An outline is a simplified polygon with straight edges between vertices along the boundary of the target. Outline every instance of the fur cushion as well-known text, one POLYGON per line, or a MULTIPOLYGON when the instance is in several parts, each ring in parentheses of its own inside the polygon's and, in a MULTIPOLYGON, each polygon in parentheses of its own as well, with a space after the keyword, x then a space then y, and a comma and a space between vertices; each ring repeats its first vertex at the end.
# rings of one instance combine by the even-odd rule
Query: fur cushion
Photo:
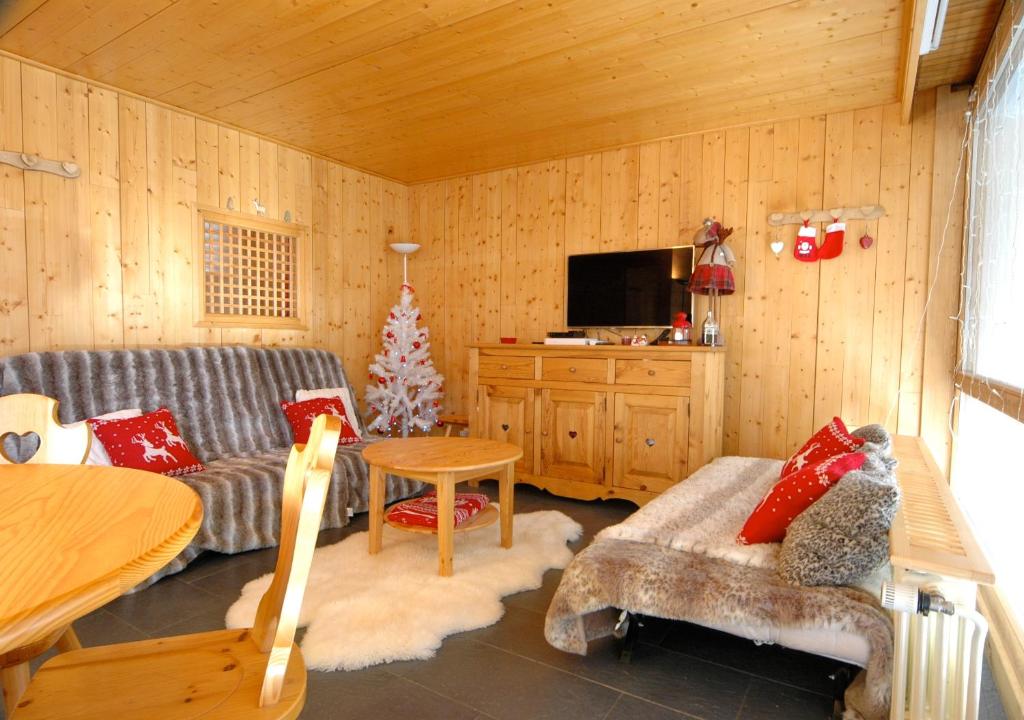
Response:
POLYGON ((854 437, 862 439, 866 443, 860 448, 864 452, 872 452, 876 453, 883 458, 892 458, 892 444, 891 435, 885 427, 879 424, 870 424, 862 426, 850 433, 854 437))
POLYGON ((819 500, 795 518, 789 527, 779 555, 778 573, 787 582, 802 585, 839 585, 850 584, 870 573, 886 562, 889 553, 888 534, 899 503, 899 490, 889 475, 877 472, 854 471, 847 474, 819 500))

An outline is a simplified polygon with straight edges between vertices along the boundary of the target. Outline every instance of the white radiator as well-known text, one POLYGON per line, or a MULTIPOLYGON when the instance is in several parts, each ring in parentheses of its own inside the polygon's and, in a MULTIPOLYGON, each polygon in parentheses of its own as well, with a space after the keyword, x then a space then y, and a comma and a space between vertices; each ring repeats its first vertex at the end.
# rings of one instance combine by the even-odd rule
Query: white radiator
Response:
POLYGON ((963 603, 945 599, 956 595, 956 589, 945 586, 923 588, 920 594, 917 587, 902 583, 898 585, 884 584, 882 591, 883 606, 894 609, 895 633, 891 720, 977 720, 978 714, 983 655, 988 629, 987 621, 973 608, 974 586, 969 584, 969 594, 963 603))

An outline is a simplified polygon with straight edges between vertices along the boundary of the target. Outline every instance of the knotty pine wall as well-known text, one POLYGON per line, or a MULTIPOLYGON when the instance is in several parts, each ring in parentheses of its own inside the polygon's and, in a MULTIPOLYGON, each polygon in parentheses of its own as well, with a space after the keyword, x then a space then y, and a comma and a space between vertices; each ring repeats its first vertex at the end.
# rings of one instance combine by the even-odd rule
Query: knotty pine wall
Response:
POLYGON ((165 345, 240 343, 320 346, 340 354, 352 381, 360 391, 379 331, 401 280, 400 264, 386 245, 389 239, 408 236, 407 187, 275 143, 271 141, 7 57, 0 57, 0 147, 78 163, 83 173, 75 180, 0 165, 0 355, 55 349, 105 349, 165 345), (313 299, 308 332, 204 329, 194 327, 192 288, 197 205, 225 208, 231 196, 237 209, 252 214, 251 198, 258 197, 275 219, 291 209, 293 221, 312 227, 313 299))
POLYGON ((901 125, 898 104, 687 136, 544 163, 414 185, 409 192, 411 237, 425 246, 410 266, 429 320, 444 341, 435 351, 448 378, 449 404, 464 409, 469 401, 465 383, 467 343, 516 336, 525 341, 541 339, 547 330, 564 328, 565 257, 575 253, 670 246, 688 241, 705 216, 714 215, 736 230, 728 241, 736 255, 737 294, 722 299, 722 317, 727 347, 725 452, 783 458, 836 413, 852 424, 884 421, 892 431, 925 435, 942 462, 948 455, 946 424, 955 341, 962 226, 962 191, 952 198, 967 92, 952 93, 947 86, 918 96, 912 125, 901 125), (795 225, 775 230, 765 223, 769 212, 876 203, 884 205, 888 214, 879 221, 849 223, 844 254, 835 260, 805 265, 791 257, 795 225), (931 277, 939 280, 924 323, 926 293, 931 277), (783 255, 776 260, 768 246, 776 238, 787 242, 783 255), (871 250, 860 249, 857 239, 866 231, 876 238, 871 250), (941 240, 948 208, 951 224, 944 245, 941 240))

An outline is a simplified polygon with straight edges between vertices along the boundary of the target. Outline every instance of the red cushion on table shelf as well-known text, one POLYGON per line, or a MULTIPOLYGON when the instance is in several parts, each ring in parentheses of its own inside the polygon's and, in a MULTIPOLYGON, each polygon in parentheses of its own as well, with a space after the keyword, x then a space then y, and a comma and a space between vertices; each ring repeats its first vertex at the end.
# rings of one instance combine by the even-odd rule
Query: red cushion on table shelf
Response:
POLYGON ((294 442, 298 444, 305 444, 308 439, 313 421, 321 414, 337 417, 341 420, 342 428, 338 444, 347 445, 360 442, 361 438, 355 429, 354 425, 347 416, 343 400, 337 396, 329 398, 316 398, 308 400, 295 402, 282 401, 280 405, 292 428, 294 442))
POLYGON ((784 477, 809 465, 816 464, 830 457, 855 451, 864 444, 865 440, 851 435, 842 421, 839 417, 834 417, 832 421, 815 433, 783 466, 780 477, 784 477))
POLYGON ((183 475, 202 471, 206 469, 191 452, 181 435, 171 412, 164 407, 155 411, 131 418, 110 420, 92 419, 87 420, 96 437, 102 444, 114 466, 145 470, 170 476, 183 475))
POLYGON ((769 491, 747 519, 737 538, 737 542, 744 545, 784 541, 786 531, 793 519, 819 499, 848 472, 859 469, 865 463, 867 456, 863 453, 847 453, 827 458, 815 464, 811 464, 785 476, 769 491))
MULTIPOLYGON (((436 528, 438 524, 438 512, 436 492, 431 491, 420 497, 398 503, 390 508, 387 513, 387 520, 394 523, 413 526, 436 528)), ((459 527, 478 513, 489 504, 489 499, 486 495, 477 493, 456 493, 454 507, 455 527, 459 527)))

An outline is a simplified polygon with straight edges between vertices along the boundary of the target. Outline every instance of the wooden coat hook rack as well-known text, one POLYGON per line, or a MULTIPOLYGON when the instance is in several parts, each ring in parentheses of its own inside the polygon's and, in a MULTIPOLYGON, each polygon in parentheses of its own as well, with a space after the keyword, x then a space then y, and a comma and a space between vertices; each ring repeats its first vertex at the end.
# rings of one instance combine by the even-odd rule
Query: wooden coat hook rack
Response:
POLYGON ((0 151, 0 162, 27 171, 37 171, 50 173, 67 178, 76 178, 80 176, 81 171, 79 166, 73 162, 58 161, 41 158, 35 155, 13 151, 0 151))
POLYGON ((786 213, 776 212, 768 215, 768 223, 772 226, 793 225, 803 225, 805 221, 811 223, 819 223, 830 222, 836 219, 843 221, 858 220, 871 220, 883 217, 886 213, 885 209, 881 204, 856 207, 842 207, 830 209, 807 210, 799 213, 786 213))

